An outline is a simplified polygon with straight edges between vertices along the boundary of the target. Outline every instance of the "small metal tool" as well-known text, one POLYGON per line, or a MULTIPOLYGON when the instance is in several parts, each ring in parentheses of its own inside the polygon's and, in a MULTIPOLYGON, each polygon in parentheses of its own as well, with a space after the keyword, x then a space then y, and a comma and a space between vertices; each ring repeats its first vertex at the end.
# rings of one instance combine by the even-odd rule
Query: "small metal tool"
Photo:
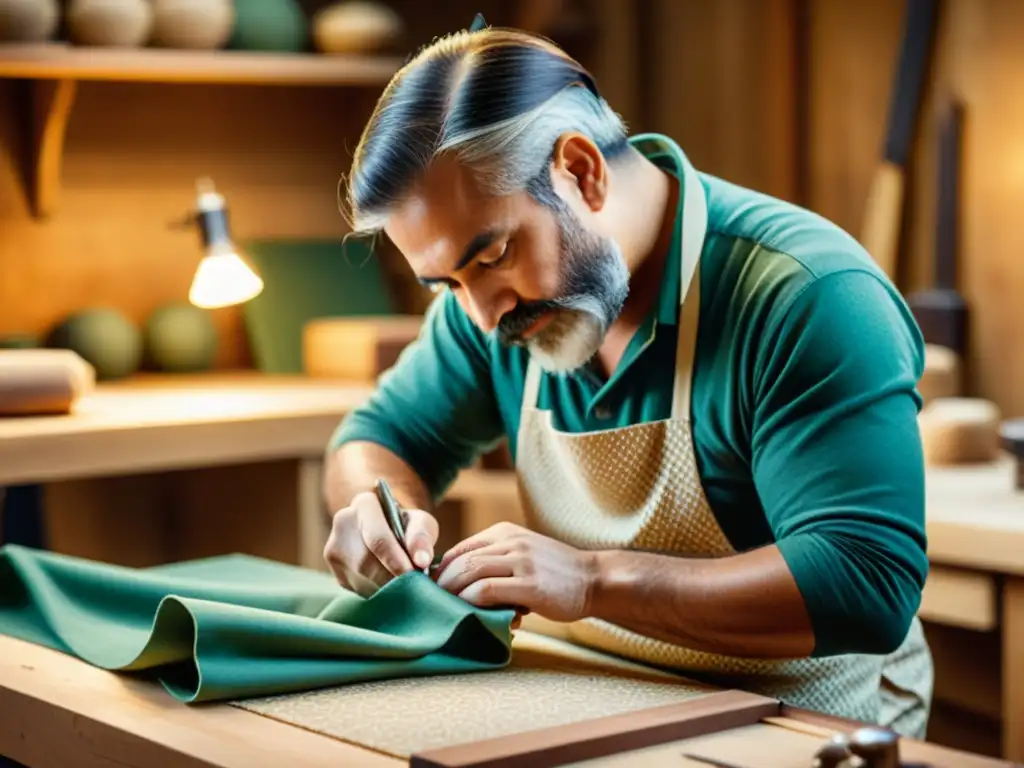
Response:
MULTIPOLYGON (((375 493, 384 513, 385 517, 392 532, 415 569, 416 567, 406 542, 406 522, 404 510, 395 498, 386 480, 380 477, 375 484, 375 493)), ((432 573, 440 564, 442 556, 438 555, 427 569, 422 570, 426 573, 432 573)))

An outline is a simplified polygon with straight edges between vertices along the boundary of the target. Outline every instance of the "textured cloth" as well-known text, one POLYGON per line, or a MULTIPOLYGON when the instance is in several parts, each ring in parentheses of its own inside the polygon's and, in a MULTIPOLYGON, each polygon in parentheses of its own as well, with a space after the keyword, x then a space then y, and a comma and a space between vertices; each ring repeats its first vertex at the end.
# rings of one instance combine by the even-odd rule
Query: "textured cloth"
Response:
MULTIPOLYGON (((700 316, 692 382, 692 436, 695 460, 713 515, 733 548, 740 552, 776 542, 804 596, 816 636, 815 655, 894 651, 917 610, 928 567, 926 554, 924 468, 917 416, 921 401, 916 387, 924 366, 923 339, 902 296, 851 235, 817 215, 786 202, 698 173, 707 198, 708 224, 700 261, 700 316)), ((514 458, 529 354, 522 348, 507 348, 475 326, 451 291, 442 291, 429 308, 420 337, 381 379, 370 400, 341 423, 332 444, 361 439, 380 443, 409 462, 437 496, 482 451, 508 436, 514 458)), ((677 239, 665 259, 660 296, 608 379, 589 369, 541 380, 537 405, 550 412, 554 428, 573 434, 615 429, 669 418, 671 406, 678 321, 680 263, 677 239)), ((673 141, 650 135, 633 138, 635 148, 677 178, 683 173, 673 141)))
POLYGON ((403 758, 419 752, 668 705, 709 694, 697 686, 604 673, 519 667, 514 660, 511 667, 469 675, 442 675, 381 682, 377 681, 283 696, 249 699, 237 704, 240 708, 403 758))
MULTIPOLYGON (((677 363, 669 418, 620 428, 581 433, 558 430, 549 411, 537 406, 542 371, 533 361, 527 371, 518 438, 516 469, 530 528, 582 549, 635 549, 688 557, 715 558, 736 553, 719 525, 704 492, 691 437, 691 382, 701 296, 698 266, 706 221, 705 198, 695 173, 685 171, 679 280, 681 307, 677 349, 671 358, 677 363)), ((650 638, 602 620, 585 619, 569 625, 570 639, 625 657, 677 670, 696 678, 781 699, 786 703, 826 713, 890 726, 907 736, 924 737, 932 686, 931 658, 916 618, 898 653, 889 659, 879 654, 853 654, 779 660, 740 657, 704 652, 650 638)))
POLYGON ((339 587, 329 574, 242 555, 216 557, 145 569, 131 569, 8 545, 0 548, 0 633, 62 651, 104 669, 145 674, 158 680, 178 700, 196 702, 278 694, 357 682, 496 669, 509 664, 513 610, 480 610, 439 587, 425 575, 414 572, 397 578, 367 599, 339 587))

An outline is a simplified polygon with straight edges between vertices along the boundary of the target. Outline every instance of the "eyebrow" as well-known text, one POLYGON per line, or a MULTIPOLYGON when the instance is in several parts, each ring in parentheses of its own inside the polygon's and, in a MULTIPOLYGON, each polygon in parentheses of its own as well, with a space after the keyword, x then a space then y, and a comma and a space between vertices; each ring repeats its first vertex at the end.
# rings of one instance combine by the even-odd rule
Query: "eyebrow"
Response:
MULTIPOLYGON (((498 229, 490 229, 482 232, 473 237, 465 248, 458 262, 452 271, 456 272, 468 266, 481 252, 487 248, 503 235, 505 231, 498 229)), ((419 283, 425 286, 441 283, 450 283, 451 279, 446 276, 432 277, 427 276, 418 278, 419 283)))

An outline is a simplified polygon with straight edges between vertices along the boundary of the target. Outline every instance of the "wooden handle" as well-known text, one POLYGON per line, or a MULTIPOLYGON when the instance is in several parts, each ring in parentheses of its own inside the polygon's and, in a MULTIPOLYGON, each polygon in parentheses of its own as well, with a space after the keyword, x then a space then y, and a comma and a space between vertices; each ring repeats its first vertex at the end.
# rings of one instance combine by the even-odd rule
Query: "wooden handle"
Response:
POLYGON ((876 171, 869 194, 866 209, 866 215, 861 240, 863 246, 889 278, 895 282, 898 262, 905 181, 902 168, 884 161, 876 171))

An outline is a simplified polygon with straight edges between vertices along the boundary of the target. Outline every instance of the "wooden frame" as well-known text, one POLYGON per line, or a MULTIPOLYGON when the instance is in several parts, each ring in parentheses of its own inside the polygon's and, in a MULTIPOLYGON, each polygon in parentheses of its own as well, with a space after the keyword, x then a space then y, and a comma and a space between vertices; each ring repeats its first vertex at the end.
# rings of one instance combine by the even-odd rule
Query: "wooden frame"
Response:
POLYGON ((781 711, 779 700, 734 690, 728 690, 685 702, 600 718, 434 750, 413 755, 410 761, 411 768, 512 768, 516 766, 535 768, 549 768, 571 762, 639 749, 658 744, 756 723, 781 711))

